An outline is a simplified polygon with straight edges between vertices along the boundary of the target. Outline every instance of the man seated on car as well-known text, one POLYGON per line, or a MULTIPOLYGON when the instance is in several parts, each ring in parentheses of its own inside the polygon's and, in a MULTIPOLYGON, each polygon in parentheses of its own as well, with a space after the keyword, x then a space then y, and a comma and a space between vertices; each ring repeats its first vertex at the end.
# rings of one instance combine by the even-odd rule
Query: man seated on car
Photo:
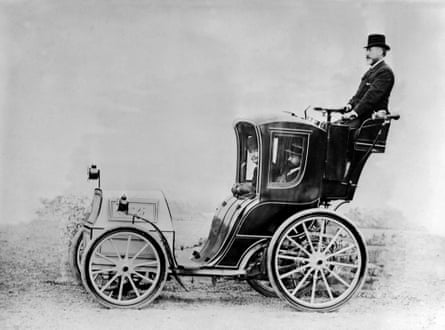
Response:
POLYGON ((384 114, 388 112, 388 103, 391 91, 394 85, 394 74, 390 67, 383 61, 390 48, 386 43, 386 39, 384 35, 380 34, 372 34, 368 36, 368 44, 364 47, 366 50, 366 59, 370 67, 368 71, 362 77, 358 90, 345 107, 346 112, 343 116, 340 124, 344 124, 354 129, 358 129, 365 120, 372 117, 377 111, 384 114))

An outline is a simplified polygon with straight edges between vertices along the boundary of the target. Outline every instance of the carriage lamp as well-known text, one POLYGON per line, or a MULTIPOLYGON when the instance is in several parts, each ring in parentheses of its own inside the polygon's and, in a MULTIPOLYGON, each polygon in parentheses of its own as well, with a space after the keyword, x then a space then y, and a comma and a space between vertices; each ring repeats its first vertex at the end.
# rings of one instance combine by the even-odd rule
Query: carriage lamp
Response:
POLYGON ((128 202, 127 196, 124 194, 120 197, 117 211, 120 212, 125 212, 123 213, 128 214, 129 207, 128 202))
POLYGON ((98 188, 100 188, 100 171, 95 164, 92 164, 88 169, 88 180, 98 180, 98 188))

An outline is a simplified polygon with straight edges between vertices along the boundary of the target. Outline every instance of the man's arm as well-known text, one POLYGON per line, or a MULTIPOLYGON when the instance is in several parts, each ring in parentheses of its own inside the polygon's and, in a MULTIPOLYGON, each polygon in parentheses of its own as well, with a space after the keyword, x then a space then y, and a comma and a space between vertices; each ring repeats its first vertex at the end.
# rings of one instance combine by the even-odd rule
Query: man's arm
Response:
POLYGON ((354 108, 357 102, 357 96, 360 90, 360 86, 359 88, 355 94, 348 102, 346 106, 346 108, 345 106, 347 113, 349 110, 350 112, 352 108, 354 108))
POLYGON ((375 109, 375 105, 381 100, 381 98, 391 90, 394 84, 394 76, 391 70, 389 69, 387 70, 383 70, 377 74, 366 93, 364 95, 352 109, 352 110, 356 112, 358 116, 367 116, 371 114, 373 110, 378 110, 380 109, 375 109))

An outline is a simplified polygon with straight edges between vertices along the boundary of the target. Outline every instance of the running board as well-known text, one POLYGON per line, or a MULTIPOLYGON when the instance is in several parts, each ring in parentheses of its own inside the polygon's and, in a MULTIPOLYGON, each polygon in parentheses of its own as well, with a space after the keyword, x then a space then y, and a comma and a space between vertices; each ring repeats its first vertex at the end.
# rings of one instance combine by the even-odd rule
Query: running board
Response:
POLYGON ((179 276, 204 276, 202 277, 209 276, 243 276, 247 274, 246 270, 242 269, 229 269, 207 268, 209 269, 203 268, 190 268, 178 267, 180 268, 176 268, 174 273, 179 276))

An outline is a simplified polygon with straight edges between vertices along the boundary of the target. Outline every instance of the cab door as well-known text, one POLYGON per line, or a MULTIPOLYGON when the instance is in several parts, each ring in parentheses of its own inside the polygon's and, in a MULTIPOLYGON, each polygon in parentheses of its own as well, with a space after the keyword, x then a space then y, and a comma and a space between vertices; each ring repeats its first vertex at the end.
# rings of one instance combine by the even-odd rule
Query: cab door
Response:
POLYGON ((318 201, 321 194, 321 185, 325 162, 325 145, 322 131, 318 129, 301 125, 301 127, 268 127, 266 132, 268 143, 264 145, 263 156, 263 166, 264 170, 261 175, 260 192, 260 201, 266 201, 285 202, 299 204, 310 204, 318 201))

